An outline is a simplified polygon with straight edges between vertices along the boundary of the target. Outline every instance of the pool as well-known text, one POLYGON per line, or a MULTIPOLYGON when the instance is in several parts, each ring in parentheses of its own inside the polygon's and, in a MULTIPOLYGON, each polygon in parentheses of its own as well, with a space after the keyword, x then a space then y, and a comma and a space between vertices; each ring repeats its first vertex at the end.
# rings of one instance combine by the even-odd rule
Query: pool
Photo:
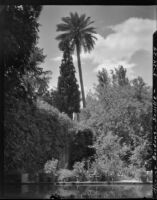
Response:
POLYGON ((87 199, 94 198, 101 198, 105 199, 116 198, 114 199, 121 198, 152 198, 152 184, 117 184, 111 185, 113 184, 107 185, 75 185, 63 185, 41 184, 29 184, 15 185, 11 184, 5 186, 4 197, 5 198, 15 198, 19 199, 24 198, 50 199, 51 194, 56 194, 62 197, 70 199, 81 198, 87 199))

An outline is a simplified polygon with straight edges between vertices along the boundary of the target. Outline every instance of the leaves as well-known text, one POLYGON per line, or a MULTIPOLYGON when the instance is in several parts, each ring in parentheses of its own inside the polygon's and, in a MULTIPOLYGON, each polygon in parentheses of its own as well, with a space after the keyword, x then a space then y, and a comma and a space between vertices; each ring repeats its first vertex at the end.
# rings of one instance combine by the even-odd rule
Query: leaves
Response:
POLYGON ((152 156, 152 119, 151 96, 151 90, 141 78, 138 78, 131 81, 126 77, 126 70, 122 66, 112 71, 111 75, 108 74, 107 70, 103 69, 102 71, 98 72, 98 84, 95 88, 95 92, 88 94, 86 99, 87 103, 87 107, 81 111, 81 115, 80 118, 82 122, 93 128, 95 135, 95 146, 97 154, 97 158, 103 166, 108 166, 104 163, 110 163, 112 165, 109 160, 116 159, 119 157, 125 167, 130 165, 131 163, 138 167, 147 166, 148 169, 151 169, 151 164, 150 160, 152 156), (110 133, 114 135, 107 135, 110 133), (146 163, 148 163, 149 167, 146 163))
POLYGON ((85 51, 91 51, 94 47, 95 41, 93 41, 97 38, 92 34, 96 34, 95 28, 93 27, 88 27, 89 25, 93 23, 93 21, 90 21, 90 17, 86 17, 85 14, 80 16, 79 16, 77 12, 75 13, 70 13, 70 17, 64 17, 63 16, 62 21, 66 23, 61 23, 57 25, 57 31, 61 31, 64 32, 56 37, 57 40, 60 40, 59 47, 59 49, 62 45, 60 44, 65 41, 72 41, 72 42, 74 46, 78 45, 79 47, 83 47, 85 51))
POLYGON ((2 45, 4 50, 2 56, 4 61, 5 62, 1 64, 4 65, 5 91, 6 96, 14 95, 20 98, 28 99, 30 102, 33 98, 33 92, 31 86, 33 85, 31 80, 29 79, 30 74, 33 75, 39 75, 40 69, 42 69, 37 66, 43 62, 45 57, 42 50, 36 46, 38 39, 38 29, 39 25, 37 21, 41 11, 42 7, 40 6, 32 6, 24 5, 20 6, 10 5, 5 7, 3 14, 3 27, 1 27, 1 31, 0 38, 2 37, 2 45), (26 85, 25 78, 27 75, 27 83, 26 85))
POLYGON ((13 109, 5 113, 5 159, 5 167, 6 171, 14 169, 22 169, 28 172, 34 172, 43 169, 45 161, 52 159, 52 154, 54 158, 59 159, 60 150, 62 152, 67 142, 66 137, 70 138, 70 133, 69 129, 73 126, 69 118, 62 114, 61 114, 55 109, 51 106, 49 106, 48 111, 43 104, 40 108, 36 107, 34 111, 31 106, 25 102, 18 101, 16 106, 15 102, 13 109))
POLYGON ((73 112, 78 113, 80 109, 80 97, 79 86, 76 79, 75 74, 75 68, 74 68, 71 54, 71 50, 69 46, 69 44, 65 43, 63 47, 64 51, 63 56, 62 63, 60 67, 60 75, 58 78, 58 83, 56 95, 56 105, 58 109, 62 112, 64 112, 67 114, 72 118, 72 116, 73 112))

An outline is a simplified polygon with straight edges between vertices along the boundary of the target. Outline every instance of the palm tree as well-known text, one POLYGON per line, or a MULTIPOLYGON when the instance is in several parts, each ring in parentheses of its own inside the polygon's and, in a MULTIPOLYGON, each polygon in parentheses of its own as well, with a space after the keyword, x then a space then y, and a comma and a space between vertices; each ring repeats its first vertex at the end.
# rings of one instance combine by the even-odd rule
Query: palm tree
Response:
POLYGON ((63 17, 62 20, 65 23, 61 23, 57 25, 57 31, 62 31, 63 33, 57 36, 56 39, 60 41, 59 44, 59 48, 62 50, 63 45, 65 41, 68 41, 72 48, 74 53, 75 48, 76 49, 78 65, 79 75, 80 79, 81 91, 82 95, 83 107, 85 107, 86 106, 84 88, 83 83, 82 72, 80 55, 82 48, 83 48, 85 52, 90 52, 94 47, 96 37, 92 34, 96 34, 95 29, 94 27, 89 27, 90 23, 91 24, 95 22, 90 20, 92 18, 86 16, 85 14, 79 16, 77 12, 74 13, 70 13, 70 17, 63 17))

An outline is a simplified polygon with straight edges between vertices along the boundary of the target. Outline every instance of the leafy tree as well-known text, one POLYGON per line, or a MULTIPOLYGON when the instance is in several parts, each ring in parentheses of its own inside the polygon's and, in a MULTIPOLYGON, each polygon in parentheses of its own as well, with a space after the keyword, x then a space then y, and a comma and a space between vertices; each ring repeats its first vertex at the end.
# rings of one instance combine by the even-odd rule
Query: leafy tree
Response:
POLYGON ((5 118, 4 122, 5 136, 5 170, 8 171, 12 169, 19 169, 28 171, 41 168, 41 164, 46 157, 45 155, 49 156, 50 148, 49 144, 47 143, 48 148, 45 147, 44 141, 50 140, 45 136, 43 139, 40 134, 44 130, 36 125, 39 115, 42 119, 40 111, 38 114, 36 107, 34 100, 37 96, 42 95, 47 90, 48 84, 48 73, 38 66, 43 62, 45 57, 42 50, 37 47, 38 34, 38 29, 39 25, 37 21, 41 11, 42 6, 31 6, 23 5, 21 6, 9 5, 4 7, 2 15, 4 20, 3 27, 0 36, 2 40, 2 47, 5 47, 2 56, 3 60, 2 67, 4 66, 5 92, 5 118), (41 141, 44 143, 42 148, 41 141), (34 117, 35 113, 37 116, 34 117))
POLYGON ((58 89, 50 89, 52 90, 47 90, 46 92, 42 97, 43 100, 49 104, 57 108, 58 108, 60 103, 59 102, 59 96, 57 90, 58 89))
POLYGON ((129 82, 128 78, 126 76, 126 72, 127 72, 125 68, 122 66, 117 67, 119 68, 115 68, 115 72, 112 70, 111 69, 113 83, 116 84, 120 85, 118 86, 123 86, 128 84, 129 82))
POLYGON ((71 44, 73 51, 76 46, 77 57, 80 80, 81 90, 82 94, 83 106, 84 108, 86 104, 85 102, 85 98, 83 82, 82 73, 80 55, 82 47, 85 51, 86 51, 90 52, 94 47, 95 41, 93 40, 97 38, 96 37, 92 35, 95 34, 95 28, 91 27, 88 26, 94 22, 92 21, 90 21, 90 17, 86 17, 86 15, 84 14, 80 16, 79 16, 77 12, 75 13, 70 13, 70 17, 63 17, 62 20, 65 23, 58 24, 57 27, 57 31, 61 31, 65 33, 60 34, 56 39, 61 41, 59 43, 59 47, 61 50, 64 45, 64 42, 67 41, 71 44))
POLYGON ((41 11, 42 7, 40 6, 33 6, 23 5, 19 6, 15 5, 6 5, 2 12, 3 18, 3 27, 1 27, 1 32, 0 37, 2 42, 2 46, 4 50, 2 55, 3 59, 4 72, 5 84, 5 90, 9 94, 15 94, 24 95, 26 94, 22 85, 21 84, 21 79, 25 72, 26 71, 34 71, 36 66, 29 65, 31 55, 34 51, 35 46, 37 42, 38 36, 37 34, 39 25, 37 21, 41 11))
POLYGON ((58 83, 57 92, 58 97, 57 99, 59 102, 58 109, 62 112, 66 112, 71 119, 72 117, 73 112, 74 112, 78 113, 80 109, 80 95, 79 88, 75 75, 75 69, 72 60, 71 51, 69 47, 69 44, 65 44, 63 56, 62 63, 60 67, 60 75, 58 79, 58 83))
POLYGON ((42 97, 46 94, 48 90, 48 85, 50 77, 51 79, 50 75, 52 74, 51 71, 44 71, 43 68, 39 67, 40 64, 44 61, 45 57, 43 54, 43 50, 38 48, 39 47, 35 47, 30 57, 30 61, 28 64, 35 70, 30 71, 26 71, 25 69, 25 74, 22 76, 21 81, 21 85, 23 88, 27 97, 28 98, 34 100, 35 100, 40 97, 42 97))
POLYGON ((96 150, 96 158, 91 167, 94 167, 94 169, 100 177, 101 180, 104 176, 107 180, 108 177, 112 178, 110 177, 116 178, 118 174, 122 169, 123 163, 122 165, 122 161, 120 158, 120 152, 121 148, 120 141, 122 139, 115 135, 110 132, 109 131, 106 135, 102 134, 98 137, 96 142, 94 146, 95 146, 96 150))
POLYGON ((147 169, 151 170, 151 167, 147 165, 151 165, 150 160, 151 159, 150 154, 152 152, 148 152, 150 151, 150 145, 147 141, 143 141, 142 143, 135 148, 130 159, 132 164, 136 166, 138 168, 146 167, 147 169))
MULTIPOLYGON (((151 105, 151 88, 147 86, 141 78, 138 78, 131 81, 126 77, 126 70, 121 67, 111 73, 111 77, 106 70, 103 70, 98 73, 98 84, 95 88, 95 93, 87 95, 87 107, 81 111, 81 122, 84 123, 93 128, 95 135, 95 143, 98 144, 98 137, 102 138, 105 137, 108 132, 111 132, 115 135, 121 138, 119 148, 121 149, 120 154, 120 158, 123 163, 125 167, 129 165, 134 163, 135 166, 143 166, 145 162, 150 165, 147 168, 151 169, 151 162, 150 162, 152 154, 152 144, 151 142, 152 138, 151 131, 152 133, 151 117, 152 110, 151 105), (139 163, 135 161, 140 157, 139 163), (143 147, 143 141, 147 144, 143 147), (139 156, 145 154, 145 156, 139 156), (140 148, 140 152, 138 151, 140 148)), ((105 145, 105 141, 101 139, 98 148, 105 145)), ((105 157, 105 151, 104 154, 105 157)))
POLYGON ((138 101, 143 101, 143 99, 148 99, 148 101, 150 100, 150 96, 148 96, 148 91, 151 96, 151 92, 150 90, 151 88, 147 86, 145 82, 143 81, 142 77, 138 76, 138 77, 132 80, 131 82, 133 86, 134 90, 134 97, 137 98, 138 101))
POLYGON ((74 166, 73 164, 73 169, 74 173, 79 181, 87 181, 87 174, 85 168, 85 161, 81 161, 83 162, 75 162, 74 166))
POLYGON ((111 81, 108 73, 106 69, 104 68, 103 67, 102 71, 99 71, 97 77, 98 77, 98 81, 100 86, 103 87, 106 85, 106 86, 110 84, 110 80, 111 81))

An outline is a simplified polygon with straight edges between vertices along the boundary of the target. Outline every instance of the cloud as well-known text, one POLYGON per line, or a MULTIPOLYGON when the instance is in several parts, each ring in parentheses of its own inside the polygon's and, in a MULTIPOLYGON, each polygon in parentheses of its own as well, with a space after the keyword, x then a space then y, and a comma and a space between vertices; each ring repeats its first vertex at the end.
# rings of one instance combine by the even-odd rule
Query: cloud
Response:
POLYGON ((56 56, 58 57, 50 58, 51 61, 60 62, 62 60, 62 56, 56 56))
MULTIPOLYGON (((107 70, 115 69, 113 68, 120 66, 118 65, 123 65, 127 70, 127 75, 131 78, 135 77, 134 71, 134 67, 136 67, 136 63, 132 60, 132 56, 139 51, 147 51, 148 55, 152 53, 152 36, 155 29, 155 20, 139 18, 130 18, 125 21, 119 24, 114 25, 106 27, 104 27, 112 31, 105 37, 99 34, 96 34, 97 40, 94 49, 89 53, 84 53, 82 50, 81 57, 82 64, 85 64, 86 61, 89 61, 95 66, 93 70, 95 73, 105 67, 107 70)), ((62 58, 62 55, 58 55, 60 56, 50 59, 56 62, 61 62, 62 58)), ((77 65, 77 58, 75 53, 73 56, 74 65, 77 65)))
POLYGON ((81 58, 84 60, 91 60, 96 67, 94 68, 94 72, 96 72, 104 67, 106 67, 108 70, 113 69, 118 66, 121 65, 128 69, 128 73, 131 77, 135 76, 133 74, 133 69, 136 65, 137 64, 133 62, 132 57, 135 53, 142 50, 146 51, 151 54, 152 48, 152 37, 153 33, 155 30, 155 20, 138 18, 130 18, 120 24, 119 24, 112 26, 107 27, 110 28, 113 32, 106 37, 105 38, 99 34, 96 34, 97 39, 94 50, 89 54, 90 53, 82 53, 81 58))

